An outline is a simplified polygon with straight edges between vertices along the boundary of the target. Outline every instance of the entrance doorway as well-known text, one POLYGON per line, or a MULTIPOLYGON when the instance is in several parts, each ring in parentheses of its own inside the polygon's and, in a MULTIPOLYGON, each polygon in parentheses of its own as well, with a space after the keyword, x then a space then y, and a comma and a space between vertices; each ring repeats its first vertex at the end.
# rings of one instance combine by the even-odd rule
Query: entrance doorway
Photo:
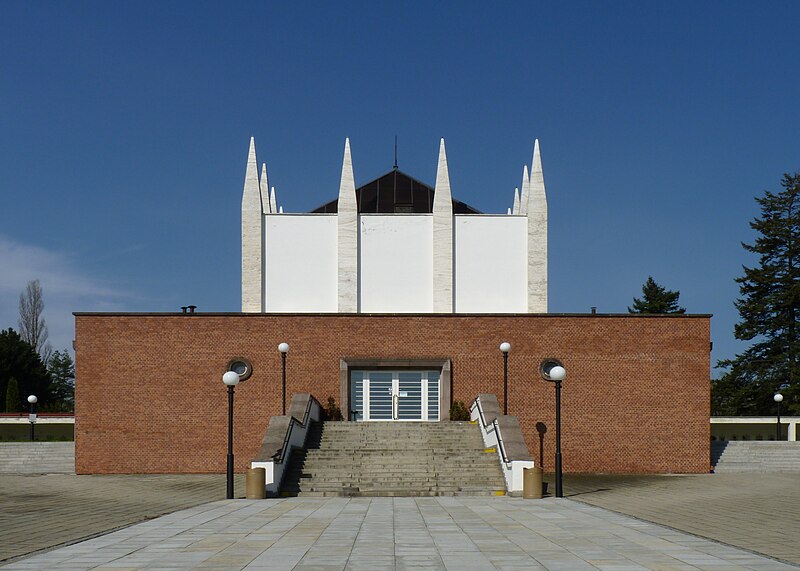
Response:
POLYGON ((351 420, 362 421, 440 421, 440 409, 441 372, 437 370, 365 370, 352 369, 350 374, 351 420))

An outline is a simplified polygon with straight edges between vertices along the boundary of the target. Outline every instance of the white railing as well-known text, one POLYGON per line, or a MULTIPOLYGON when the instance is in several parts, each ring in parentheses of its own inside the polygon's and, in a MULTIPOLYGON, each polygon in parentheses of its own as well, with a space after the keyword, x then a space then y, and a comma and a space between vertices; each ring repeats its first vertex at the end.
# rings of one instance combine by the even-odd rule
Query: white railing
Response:
POLYGON ((491 422, 487 423, 480 397, 479 395, 473 402, 470 408, 471 420, 477 421, 486 448, 496 448, 500 465, 506 484, 506 488, 509 493, 522 491, 523 485, 523 468, 534 468, 534 462, 529 459, 519 459, 511 458, 507 453, 500 426, 498 413, 491 422))

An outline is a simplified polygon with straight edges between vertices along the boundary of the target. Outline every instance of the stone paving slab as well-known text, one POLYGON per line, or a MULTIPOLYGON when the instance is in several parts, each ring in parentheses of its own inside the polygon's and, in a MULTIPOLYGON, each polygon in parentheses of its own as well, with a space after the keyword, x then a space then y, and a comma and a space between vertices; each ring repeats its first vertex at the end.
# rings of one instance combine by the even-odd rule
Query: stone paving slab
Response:
POLYGON ((480 570, 551 569, 555 570, 722 569, 780 570, 797 568, 763 556, 573 500, 549 498, 536 501, 517 498, 440 497, 430 498, 295 498, 267 500, 223 500, 189 508, 92 539, 13 562, 4 569, 98 569, 211 569, 330 570, 425 569, 480 570))
MULTIPOLYGON (((800 481, 797 474, 702 474, 696 475, 658 476, 592 475, 565 475, 564 486, 566 496, 572 499, 612 510, 780 559, 800 564, 800 481)), ((545 478, 552 482, 552 474, 545 478)))
MULTIPOLYGON (((63 475, 59 474, 39 475, 0 475, 0 561, 79 540, 181 509, 226 497, 225 475, 63 475)), ((244 493, 244 478, 237 475, 236 490, 244 493)))

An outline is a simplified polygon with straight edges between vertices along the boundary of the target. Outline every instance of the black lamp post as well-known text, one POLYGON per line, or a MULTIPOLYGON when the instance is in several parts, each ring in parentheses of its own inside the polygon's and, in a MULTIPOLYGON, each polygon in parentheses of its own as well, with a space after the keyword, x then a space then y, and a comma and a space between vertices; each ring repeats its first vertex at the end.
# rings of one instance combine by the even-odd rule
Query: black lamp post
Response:
POLYGON ((777 411, 776 434, 776 440, 780 441, 782 439, 780 418, 781 404, 783 397, 781 393, 776 393, 773 398, 777 405, 777 411))
POLYGON ((34 395, 30 395, 27 400, 30 405, 29 415, 30 431, 30 441, 34 442, 35 438, 35 425, 37 417, 35 409, 38 398, 34 395))
POLYGON ((283 342, 278 345, 278 349, 281 354, 282 362, 282 414, 286 416, 286 360, 287 354, 289 350, 289 343, 283 342))
POLYGON ((503 382, 504 400, 503 398, 504 406, 504 410, 503 414, 507 416, 508 412, 508 354, 511 348, 511 344, 507 342, 501 343, 499 348, 503 355, 504 365, 503 382))
POLYGON ((233 440, 233 411, 234 389, 240 379, 239 374, 233 371, 229 371, 224 374, 222 379, 228 390, 228 442, 227 465, 227 499, 234 499, 234 477, 233 473, 234 467, 233 440))
POLYGON ((540 370, 542 377, 547 381, 555 383, 556 409, 556 450, 555 457, 556 497, 563 497, 563 484, 562 463, 561 440, 561 384, 566 376, 566 369, 557 361, 551 360, 543 362, 540 370))

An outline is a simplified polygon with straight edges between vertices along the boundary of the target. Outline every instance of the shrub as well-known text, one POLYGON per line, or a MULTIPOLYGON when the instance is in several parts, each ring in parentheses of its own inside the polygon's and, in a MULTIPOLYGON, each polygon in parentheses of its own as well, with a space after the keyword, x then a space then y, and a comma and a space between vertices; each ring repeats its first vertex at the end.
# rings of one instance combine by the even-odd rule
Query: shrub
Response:
POLYGON ((454 401, 450 408, 450 421, 470 421, 470 413, 468 409, 465 405, 463 401, 454 401))
POLYGON ((333 396, 329 396, 327 400, 327 404, 324 409, 324 414, 325 420, 334 421, 342 421, 343 419, 342 413, 333 396))

